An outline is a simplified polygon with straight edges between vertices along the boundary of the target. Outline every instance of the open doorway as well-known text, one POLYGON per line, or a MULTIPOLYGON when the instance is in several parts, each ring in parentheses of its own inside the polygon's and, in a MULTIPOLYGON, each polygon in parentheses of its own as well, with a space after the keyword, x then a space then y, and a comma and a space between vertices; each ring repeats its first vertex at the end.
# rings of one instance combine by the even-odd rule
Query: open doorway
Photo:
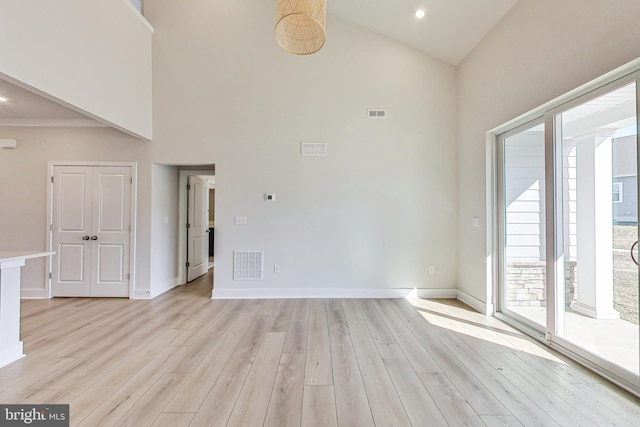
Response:
MULTIPOLYGON (((181 279, 182 283, 188 283, 206 273, 211 269, 209 253, 213 254, 210 235, 213 231, 210 215, 211 206, 209 198, 211 185, 215 185, 214 167, 209 168, 193 167, 181 168, 179 175, 179 190, 178 249, 179 270, 178 274, 181 279)), ((213 200, 213 217, 215 222, 215 200, 213 200)))
POLYGON ((192 175, 188 177, 187 194, 186 248, 187 258, 186 266, 187 274, 187 282, 191 282, 203 275, 208 271, 209 224, 209 202, 208 181, 207 177, 192 175))
POLYGON ((186 235, 187 261, 186 265, 187 271, 187 282, 191 282, 203 275, 212 267, 213 259, 215 208, 215 192, 211 192, 213 185, 215 189, 215 175, 192 175, 188 177, 187 192, 187 212, 186 235))
POLYGON ((209 245, 208 249, 209 265, 209 270, 215 266, 214 262, 215 226, 215 175, 209 179, 209 212, 208 210, 209 218, 209 245))

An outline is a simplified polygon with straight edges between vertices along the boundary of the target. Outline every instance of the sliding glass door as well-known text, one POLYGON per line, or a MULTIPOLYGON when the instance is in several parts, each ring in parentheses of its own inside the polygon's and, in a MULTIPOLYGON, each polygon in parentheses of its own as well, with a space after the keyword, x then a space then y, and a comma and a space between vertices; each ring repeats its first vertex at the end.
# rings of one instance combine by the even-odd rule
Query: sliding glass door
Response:
POLYGON ((638 287, 638 268, 632 257, 632 247, 638 240, 638 204, 636 84, 632 82, 566 110, 554 116, 558 139, 556 143, 562 166, 558 183, 561 190, 561 225, 559 229, 563 242, 564 274, 559 283, 556 335, 567 343, 635 375, 639 374, 638 287))
POLYGON ((497 135, 497 173, 498 311, 511 321, 619 382, 640 392, 640 357, 638 239, 638 79, 640 72, 635 72, 538 113, 532 120, 511 128, 497 135))
POLYGON ((501 221, 503 225, 501 239, 504 250, 502 278, 504 285, 500 295, 503 312, 508 313, 534 329, 540 330, 546 327, 547 306, 545 216, 545 129, 541 119, 519 127, 500 136, 500 152, 502 160, 500 169, 503 187, 501 205, 501 221))

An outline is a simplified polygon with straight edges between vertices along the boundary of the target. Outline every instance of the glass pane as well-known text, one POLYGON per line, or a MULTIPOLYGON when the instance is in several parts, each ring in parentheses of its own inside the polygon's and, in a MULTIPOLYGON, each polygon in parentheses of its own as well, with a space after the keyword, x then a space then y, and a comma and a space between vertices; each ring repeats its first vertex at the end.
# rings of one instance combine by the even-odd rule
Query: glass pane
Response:
POLYGON ((638 294, 638 268, 631 258, 631 248, 638 239, 636 88, 634 83, 614 91, 567 111, 557 117, 557 123, 561 124, 563 167, 562 196, 564 256, 565 277, 559 280, 560 286, 564 285, 564 291, 559 296, 559 313, 557 335, 588 351, 637 375, 639 370, 638 294))
POLYGON ((543 327, 546 325, 546 283, 545 218, 545 191, 544 124, 540 124, 504 139, 505 233, 505 285, 503 291, 503 307, 543 327))

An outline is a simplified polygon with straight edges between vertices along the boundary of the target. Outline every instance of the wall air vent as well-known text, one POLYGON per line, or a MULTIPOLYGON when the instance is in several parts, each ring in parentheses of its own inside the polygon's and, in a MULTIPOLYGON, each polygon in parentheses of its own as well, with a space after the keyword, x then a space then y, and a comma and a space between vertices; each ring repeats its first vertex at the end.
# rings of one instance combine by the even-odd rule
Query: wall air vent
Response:
POLYGON ((386 114, 386 110, 380 109, 369 109, 368 112, 368 118, 386 118, 387 112, 386 114))
POLYGON ((301 156, 327 156, 327 143, 323 142, 301 142, 301 156))
POLYGON ((264 253, 261 251, 234 251, 234 280, 263 280, 263 265, 264 253))

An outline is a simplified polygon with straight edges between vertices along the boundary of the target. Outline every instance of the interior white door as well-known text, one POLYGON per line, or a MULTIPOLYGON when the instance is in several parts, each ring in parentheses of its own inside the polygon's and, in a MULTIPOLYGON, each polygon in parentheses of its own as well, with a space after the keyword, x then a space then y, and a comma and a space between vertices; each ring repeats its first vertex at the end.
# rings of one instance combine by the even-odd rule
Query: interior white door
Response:
POLYGON ((52 296, 129 297, 130 269, 129 257, 131 234, 130 213, 131 171, 130 167, 74 166, 56 166, 54 170, 53 211, 53 237, 54 247, 57 254, 54 258, 52 280, 52 296))
POLYGON ((131 221, 130 211, 131 171, 130 167, 94 167, 93 172, 93 197, 91 242, 92 246, 92 267, 91 296, 98 297, 129 297, 129 260, 131 221))
POLYGON ((91 296, 91 251, 92 243, 90 239, 92 231, 91 224, 93 172, 91 167, 72 167, 63 166, 54 168, 53 205, 53 249, 56 253, 52 267, 52 296, 91 296))
POLYGON ((189 282, 201 276, 207 272, 208 266, 208 181, 196 176, 189 176, 188 195, 188 210, 187 239, 188 243, 187 270, 187 281, 189 282))

